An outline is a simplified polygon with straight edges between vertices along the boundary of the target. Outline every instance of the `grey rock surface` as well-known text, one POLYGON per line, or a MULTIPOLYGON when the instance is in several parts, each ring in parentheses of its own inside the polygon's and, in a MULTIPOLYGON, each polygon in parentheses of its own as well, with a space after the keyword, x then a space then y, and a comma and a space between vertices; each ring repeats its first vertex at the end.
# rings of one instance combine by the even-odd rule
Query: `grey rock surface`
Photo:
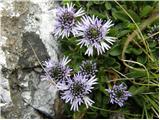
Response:
POLYGON ((0 1, 1 10, 1 23, 0 58, 0 96, 1 104, 0 102, 1 112, 1 118, 9 118, 7 119, 15 118, 31 119, 40 118, 55 118, 55 98, 57 101, 57 91, 55 86, 51 86, 48 81, 41 81, 41 77, 43 69, 39 63, 40 60, 41 63, 49 58, 55 61, 58 61, 58 55, 60 54, 58 50, 58 46, 55 38, 51 35, 52 29, 52 25, 54 21, 54 15, 53 9, 56 3, 52 0, 40 1, 33 1, 35 0, 27 1, 16 1, 12 0, 8 1, 3 0, 5 1, 0 1), (52 89, 49 92, 48 88, 52 89), (32 48, 32 47, 34 48, 34 53, 32 48), (37 59, 38 56, 39 61, 37 59))

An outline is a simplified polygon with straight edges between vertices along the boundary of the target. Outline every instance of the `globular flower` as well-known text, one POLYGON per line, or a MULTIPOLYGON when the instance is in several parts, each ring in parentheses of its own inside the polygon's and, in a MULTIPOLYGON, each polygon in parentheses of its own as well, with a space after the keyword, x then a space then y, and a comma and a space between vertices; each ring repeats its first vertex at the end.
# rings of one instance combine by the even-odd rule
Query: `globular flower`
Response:
POLYGON ((155 26, 151 27, 148 33, 148 36, 152 38, 153 40, 157 40, 158 42, 159 38, 159 25, 153 25, 155 26))
POLYGON ((77 20, 78 22, 77 18, 85 14, 84 11, 84 9, 83 11, 81 7, 77 12, 74 8, 74 4, 70 3, 72 4, 68 4, 67 2, 67 8, 66 6, 57 8, 56 11, 55 23, 54 28, 54 32, 53 32, 55 36, 59 37, 62 36, 62 38, 67 37, 69 37, 71 33, 75 36, 78 32, 76 28, 77 28, 76 26, 77 20))
POLYGON ((130 96, 132 96, 130 92, 125 90, 128 88, 122 83, 123 84, 118 85, 114 85, 112 89, 108 88, 110 89, 106 89, 106 90, 110 95, 110 101, 113 105, 115 103, 118 104, 121 108, 123 106, 125 101, 128 100, 129 95, 130 96))
POLYGON ((79 110, 79 106, 84 103, 85 104, 87 108, 93 104, 95 102, 91 100, 88 95, 93 91, 90 91, 94 88, 93 85, 98 83, 97 82, 97 80, 94 75, 92 78, 88 79, 84 76, 81 74, 79 73, 73 76, 75 77, 72 78, 67 78, 67 83, 61 83, 57 84, 57 88, 60 90, 61 90, 61 97, 66 103, 70 103, 71 105, 71 110, 77 111, 79 110))
POLYGON ((55 62, 51 60, 45 61, 44 64, 45 68, 44 68, 46 73, 44 73, 46 74, 41 76, 42 78, 42 80, 54 80, 56 82, 60 82, 64 80, 68 77, 70 76, 70 72, 73 70, 69 68, 70 67, 66 65, 70 62, 70 58, 69 60, 68 57, 63 57, 63 59, 58 62, 55 62))
POLYGON ((92 78, 91 77, 96 75, 97 71, 98 72, 96 63, 92 61, 88 60, 84 61, 82 61, 82 64, 80 66, 80 73, 88 78, 92 78))
POLYGON ((115 43, 116 38, 115 37, 111 37, 106 35, 109 31, 111 26, 113 26, 113 25, 111 20, 108 20, 104 25, 102 20, 97 18, 98 17, 91 16, 93 17, 87 16, 83 16, 81 20, 83 22, 79 22, 77 26, 79 33, 78 35, 82 37, 82 38, 78 40, 80 47, 85 46, 87 47, 87 49, 85 53, 86 54, 89 56, 91 56, 93 55, 94 47, 97 51, 98 55, 103 53, 111 48, 110 45, 112 45, 114 41, 115 43))

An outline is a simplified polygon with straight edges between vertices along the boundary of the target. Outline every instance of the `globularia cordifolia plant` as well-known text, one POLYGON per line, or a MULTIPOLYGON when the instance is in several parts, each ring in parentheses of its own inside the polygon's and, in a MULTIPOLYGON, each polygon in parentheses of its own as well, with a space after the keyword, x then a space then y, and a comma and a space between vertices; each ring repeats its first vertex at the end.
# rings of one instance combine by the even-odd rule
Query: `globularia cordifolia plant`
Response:
MULTIPOLYGON (((67 38, 73 35, 77 40, 77 44, 81 47, 85 46, 87 49, 85 53, 88 57, 93 56, 94 52, 95 49, 98 55, 103 54, 108 50, 110 49, 112 44, 116 41, 116 37, 112 37, 107 35, 108 34, 110 29, 113 25, 112 21, 108 20, 105 22, 94 15, 91 17, 85 14, 84 9, 83 11, 81 7, 78 11, 74 8, 74 4, 68 4, 67 2, 67 8, 66 6, 57 8, 56 10, 56 14, 54 30, 53 32, 55 36, 62 39, 66 37, 67 38)), ((57 87, 60 92, 60 98, 66 102, 64 103, 68 103, 72 105, 70 109, 74 111, 79 111, 79 107, 83 104, 85 104, 87 108, 91 106, 93 106, 91 105, 97 101, 95 101, 91 100, 89 96, 94 88, 93 84, 94 85, 98 84, 98 80, 96 75, 98 71, 96 63, 91 60, 86 60, 82 61, 79 67, 79 71, 74 71, 74 69, 72 69, 67 65, 71 60, 67 58, 69 57, 65 57, 59 62, 54 62, 51 60, 45 61, 44 63, 46 74, 42 76, 42 79, 47 80, 52 80, 56 82, 57 87), (73 75, 71 75, 71 71, 73 75)), ((127 87, 122 84, 118 85, 120 86, 115 85, 111 88, 106 89, 106 90, 110 95, 110 102, 113 104, 118 104, 121 108, 124 104, 124 103, 128 98, 131 94, 130 92, 126 91, 127 87)))
POLYGON ((63 57, 63 59, 58 62, 52 61, 51 59, 47 61, 44 62, 44 64, 45 68, 44 68, 46 72, 45 75, 40 76, 42 77, 42 80, 54 80, 57 84, 57 82, 61 82, 65 81, 66 78, 70 76, 70 72, 72 71, 71 67, 70 69, 69 66, 66 65, 70 62, 70 58, 69 60, 68 57, 63 57))
POLYGON ((97 84, 97 80, 94 76, 90 78, 86 77, 86 76, 79 73, 78 73, 73 76, 75 77, 68 77, 66 81, 66 83, 60 83, 59 82, 58 87, 61 92, 61 97, 66 103, 70 103, 71 105, 71 110, 77 111, 79 110, 79 106, 83 103, 85 104, 87 108, 93 104, 95 102, 91 100, 88 96, 92 91, 94 83, 95 84, 97 84))
POLYGON ((91 78, 92 76, 96 76, 97 71, 98 72, 96 63, 90 60, 86 60, 81 62, 83 63, 80 65, 80 72, 79 70, 80 73, 88 78, 91 78))
POLYGON ((148 32, 148 36, 152 38, 151 39, 158 41, 159 39, 159 33, 158 35, 159 29, 159 25, 156 25, 152 26, 148 32))
POLYGON ((99 19, 93 15, 92 17, 88 16, 84 16, 81 18, 81 22, 77 25, 78 32, 79 30, 78 36, 79 36, 82 38, 78 40, 80 47, 84 46, 88 47, 87 48, 85 55, 86 54, 89 56, 93 56, 94 47, 97 51, 98 56, 100 54, 105 53, 106 50, 109 50, 111 44, 112 45, 114 41, 115 43, 116 38, 115 37, 111 37, 106 35, 109 31, 111 26, 113 26, 112 21, 110 20, 103 24, 103 21, 100 19, 99 19))
POLYGON ((110 101, 113 105, 115 103, 118 104, 121 108, 123 106, 125 101, 127 100, 129 96, 132 96, 130 92, 125 90, 127 89, 127 87, 127 85, 126 87, 123 83, 119 85, 114 85, 112 89, 108 88, 110 89, 106 89, 106 90, 110 95, 110 101))
POLYGON ((57 8, 56 10, 56 14, 55 23, 54 30, 53 32, 55 36, 64 38, 65 37, 69 37, 72 33, 74 36, 79 33, 78 32, 76 25, 78 21, 78 17, 80 17, 85 14, 84 11, 84 9, 83 11, 81 7, 77 12, 74 8, 74 6, 71 2, 71 4, 67 4, 67 6, 57 8))

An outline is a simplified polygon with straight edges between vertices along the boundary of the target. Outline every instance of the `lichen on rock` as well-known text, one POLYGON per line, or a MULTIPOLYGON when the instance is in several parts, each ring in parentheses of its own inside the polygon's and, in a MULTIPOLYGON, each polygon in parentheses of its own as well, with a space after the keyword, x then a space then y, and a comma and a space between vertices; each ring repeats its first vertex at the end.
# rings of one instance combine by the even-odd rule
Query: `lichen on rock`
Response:
POLYGON ((0 2, 0 6, 2 6, 1 13, 1 33, 2 37, 0 43, 0 57, 2 58, 0 61, 0 67, 1 91, 0 95, 1 103, 1 117, 10 119, 13 118, 25 118, 29 119, 38 118, 55 118, 54 101, 57 97, 57 90, 55 89, 51 92, 47 90, 47 89, 50 84, 46 81, 41 81, 40 77, 43 70, 37 59, 38 58, 41 63, 47 59, 50 58, 55 61, 58 61, 58 57, 59 53, 58 46, 55 38, 51 35, 52 29, 52 25, 54 21, 54 15, 52 11, 56 3, 52 0, 42 1, 33 1, 35 0, 27 1, 12 1, 6 1, 0 2), (33 50, 31 46, 34 48, 35 53, 34 54, 33 50), (36 53, 37 57, 36 58, 35 54, 36 53))

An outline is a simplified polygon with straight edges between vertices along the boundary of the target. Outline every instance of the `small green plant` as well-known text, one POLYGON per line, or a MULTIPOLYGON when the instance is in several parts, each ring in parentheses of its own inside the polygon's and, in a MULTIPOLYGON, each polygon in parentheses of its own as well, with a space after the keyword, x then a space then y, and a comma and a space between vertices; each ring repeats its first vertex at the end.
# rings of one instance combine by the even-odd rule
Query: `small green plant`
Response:
POLYGON ((59 3, 64 6, 56 9, 57 11, 53 35, 57 38, 60 45, 60 49, 63 54, 69 58, 64 58, 58 63, 51 61, 46 61, 44 65, 44 69, 47 73, 43 76, 43 79, 54 81, 60 93, 60 98, 65 102, 64 113, 63 113, 66 118, 111 118, 119 113, 125 118, 159 118, 159 102, 158 95, 159 97, 158 64, 158 54, 159 44, 157 38, 159 39, 158 32, 158 1, 119 1, 121 2, 113 1, 75 1, 71 2, 67 1, 63 1, 59 3))

